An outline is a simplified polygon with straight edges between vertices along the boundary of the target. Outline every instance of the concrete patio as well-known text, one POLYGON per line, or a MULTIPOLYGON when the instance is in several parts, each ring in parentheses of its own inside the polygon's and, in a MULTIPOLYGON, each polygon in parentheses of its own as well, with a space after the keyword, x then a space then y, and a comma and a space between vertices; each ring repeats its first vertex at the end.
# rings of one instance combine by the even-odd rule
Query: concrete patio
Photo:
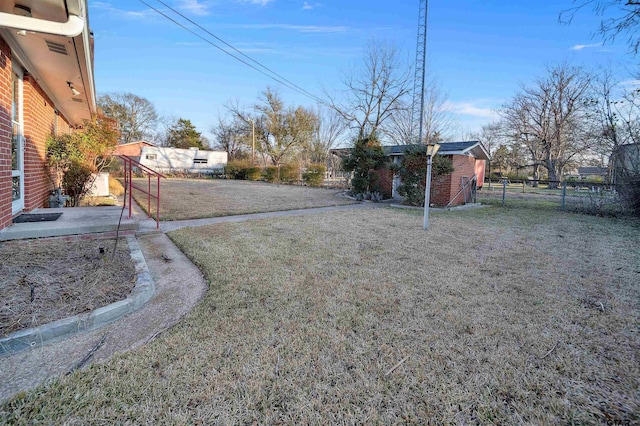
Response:
MULTIPOLYGON (((122 210, 122 206, 103 206, 97 207, 51 208, 33 210, 28 213, 63 213, 56 221, 21 223, 14 223, 10 226, 0 231, 0 241, 52 237, 68 236, 88 234, 108 234, 116 231, 122 210)), ((132 219, 128 219, 128 212, 126 209, 122 216, 120 231, 137 231, 139 227, 137 218, 146 219, 146 215, 141 217, 136 215, 132 219)))

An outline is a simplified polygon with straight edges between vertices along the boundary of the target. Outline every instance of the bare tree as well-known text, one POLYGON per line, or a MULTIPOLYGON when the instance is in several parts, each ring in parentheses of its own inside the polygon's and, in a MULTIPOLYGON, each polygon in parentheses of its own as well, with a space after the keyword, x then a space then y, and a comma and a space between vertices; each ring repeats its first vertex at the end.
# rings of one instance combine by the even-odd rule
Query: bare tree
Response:
POLYGON ((169 146, 169 141, 170 129, 176 126, 179 119, 176 115, 167 115, 165 116, 161 116, 158 120, 158 125, 156 131, 151 138, 156 145, 161 146, 169 146))
POLYGON ((561 12, 559 18, 560 22, 568 24, 572 22, 579 10, 586 8, 591 8, 593 12, 602 17, 598 33, 604 37, 605 41, 613 42, 618 35, 623 34, 628 35, 627 43, 632 54, 636 55, 640 49, 640 31, 638 31, 640 26, 640 1, 636 0, 574 0, 575 6, 561 12), (616 14, 612 17, 605 17, 605 14, 616 14))
POLYGON ((477 140, 480 140, 491 157, 497 148, 505 142, 504 125, 503 121, 494 121, 494 122, 484 125, 477 136, 477 140))
POLYGON ((347 128, 346 124, 340 115, 333 109, 319 105, 316 113, 318 121, 308 145, 304 147, 306 160, 311 163, 319 163, 324 164, 328 161, 329 155, 329 151, 336 146, 340 139, 344 134, 347 128))
POLYGON ((298 148, 308 145, 318 124, 318 118, 315 112, 300 106, 296 108, 291 107, 287 108, 278 93, 271 88, 267 88, 262 94, 260 101, 254 108, 259 114, 258 120, 255 122, 256 134, 261 151, 268 155, 274 165, 279 165, 298 148))
POLYGON ((333 95, 328 94, 330 104, 342 117, 357 134, 358 138, 366 138, 376 133, 386 120, 396 113, 406 111, 408 102, 403 102, 403 98, 408 94, 412 83, 410 67, 400 61, 398 50, 393 46, 377 41, 370 41, 366 49, 362 66, 350 75, 346 75, 343 80, 345 100, 338 102, 333 95))
MULTIPOLYGON (((515 96, 507 107, 503 108, 501 112, 503 119, 505 134, 509 141, 511 157, 519 160, 518 165, 512 162, 511 167, 522 168, 526 164, 531 166, 533 172, 534 186, 538 186, 536 181, 540 178, 539 170, 544 164, 544 149, 543 139, 537 135, 530 129, 535 126, 540 127, 545 127, 545 115, 547 112, 544 108, 537 110, 531 106, 536 102, 521 93, 515 96), (521 161, 522 153, 524 149, 528 155, 530 161, 526 163, 521 161)), ((541 128, 539 133, 543 132, 541 128)))
POLYGON ((227 152, 229 160, 237 159, 246 156, 247 141, 251 139, 251 129, 247 129, 245 122, 236 117, 226 118, 219 116, 216 125, 212 126, 210 131, 214 138, 214 148, 220 150, 227 152))
POLYGON ((145 138, 151 138, 155 130, 158 120, 158 114, 153 104, 147 99, 131 93, 124 93, 119 92, 115 93, 101 95, 98 99, 98 105, 106 116, 113 119, 117 122, 121 136, 120 143, 128 143, 138 141, 145 138))
MULTIPOLYGON (((621 123, 625 133, 625 143, 631 143, 640 144, 640 89, 637 85, 628 88, 624 93, 622 99, 624 106, 621 105, 619 109, 620 113, 621 123)), ((636 75, 636 81, 640 81, 640 75, 636 75)))
POLYGON ((550 181, 556 181, 562 178, 566 166, 579 154, 591 146, 585 135, 586 104, 585 99, 591 84, 591 78, 579 68, 561 64, 547 69, 547 76, 537 79, 534 85, 522 89, 503 109, 502 114, 513 138, 513 142, 520 145, 525 145, 530 152, 534 165, 541 165, 547 170, 550 181))
MULTIPOLYGON (((425 84, 425 102, 423 124, 423 139, 422 143, 427 144, 433 142, 441 142, 451 138, 457 126, 454 117, 452 109, 448 106, 448 97, 437 80, 433 78, 425 84)), ((411 105, 405 104, 394 113, 383 127, 381 131, 388 140, 397 145, 401 145, 414 143, 416 142, 412 139, 417 132, 412 127, 412 116, 411 105)), ((408 99, 402 99, 402 102, 411 101, 408 99)))
POLYGON ((499 146, 505 145, 504 123, 500 121, 496 121, 483 126, 478 134, 475 134, 473 138, 478 140, 482 143, 489 154, 490 158, 488 162, 488 175, 491 177, 492 157, 499 146))

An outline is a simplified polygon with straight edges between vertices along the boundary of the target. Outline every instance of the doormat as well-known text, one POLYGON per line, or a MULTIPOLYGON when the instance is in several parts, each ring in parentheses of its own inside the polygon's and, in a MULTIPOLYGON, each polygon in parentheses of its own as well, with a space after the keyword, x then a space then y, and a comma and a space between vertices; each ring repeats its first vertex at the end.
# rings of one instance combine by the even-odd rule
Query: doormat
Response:
POLYGON ((22 214, 13 219, 13 223, 24 223, 39 222, 56 221, 63 213, 32 213, 30 214, 22 214))

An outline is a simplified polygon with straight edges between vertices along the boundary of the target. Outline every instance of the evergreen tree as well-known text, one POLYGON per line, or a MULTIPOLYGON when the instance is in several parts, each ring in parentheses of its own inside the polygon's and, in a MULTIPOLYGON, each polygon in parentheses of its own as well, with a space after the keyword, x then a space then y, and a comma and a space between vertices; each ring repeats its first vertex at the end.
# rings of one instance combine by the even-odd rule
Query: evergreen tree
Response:
POLYGON ((349 156, 344 159, 343 165, 345 170, 355 172, 351 181, 352 191, 355 194, 365 194, 378 190, 375 188, 378 177, 376 171, 384 165, 385 157, 383 149, 378 139, 374 135, 366 137, 361 137, 356 140, 349 156))
POLYGON ((167 145, 173 147, 187 149, 193 147, 201 149, 209 149, 207 142, 197 130, 190 120, 181 118, 173 125, 169 128, 167 136, 167 145))

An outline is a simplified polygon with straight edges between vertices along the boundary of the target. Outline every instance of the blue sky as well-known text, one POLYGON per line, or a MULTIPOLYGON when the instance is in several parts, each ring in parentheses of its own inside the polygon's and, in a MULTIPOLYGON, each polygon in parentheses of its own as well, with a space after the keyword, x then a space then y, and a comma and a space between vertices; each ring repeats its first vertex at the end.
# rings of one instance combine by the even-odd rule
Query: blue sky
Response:
MULTIPOLYGON (((578 12, 570 26, 558 23, 558 14, 573 5, 572 0, 546 1, 522 1, 430 0, 427 44, 429 71, 439 79, 462 130, 473 131, 497 117, 495 111, 523 85, 543 74, 545 66, 564 61, 589 68, 610 64, 624 79, 635 66, 622 37, 614 43, 602 44, 602 38, 595 34, 600 20, 588 9, 578 12)), ((414 60, 419 1, 415 0, 382 1, 378 0, 163 0, 225 41, 307 90, 322 97, 323 89, 339 89, 342 75, 360 63, 365 45, 371 38, 394 43, 408 60, 414 60)), ((314 101, 271 80, 223 53, 174 24, 136 0, 89 0, 90 23, 95 36, 95 76, 98 93, 119 91, 130 92, 148 98, 163 115, 190 119, 206 135, 227 101, 235 100, 250 107, 267 86, 278 88, 287 104, 313 106, 314 101)), ((163 11, 170 12, 154 0, 144 1, 163 11)))

